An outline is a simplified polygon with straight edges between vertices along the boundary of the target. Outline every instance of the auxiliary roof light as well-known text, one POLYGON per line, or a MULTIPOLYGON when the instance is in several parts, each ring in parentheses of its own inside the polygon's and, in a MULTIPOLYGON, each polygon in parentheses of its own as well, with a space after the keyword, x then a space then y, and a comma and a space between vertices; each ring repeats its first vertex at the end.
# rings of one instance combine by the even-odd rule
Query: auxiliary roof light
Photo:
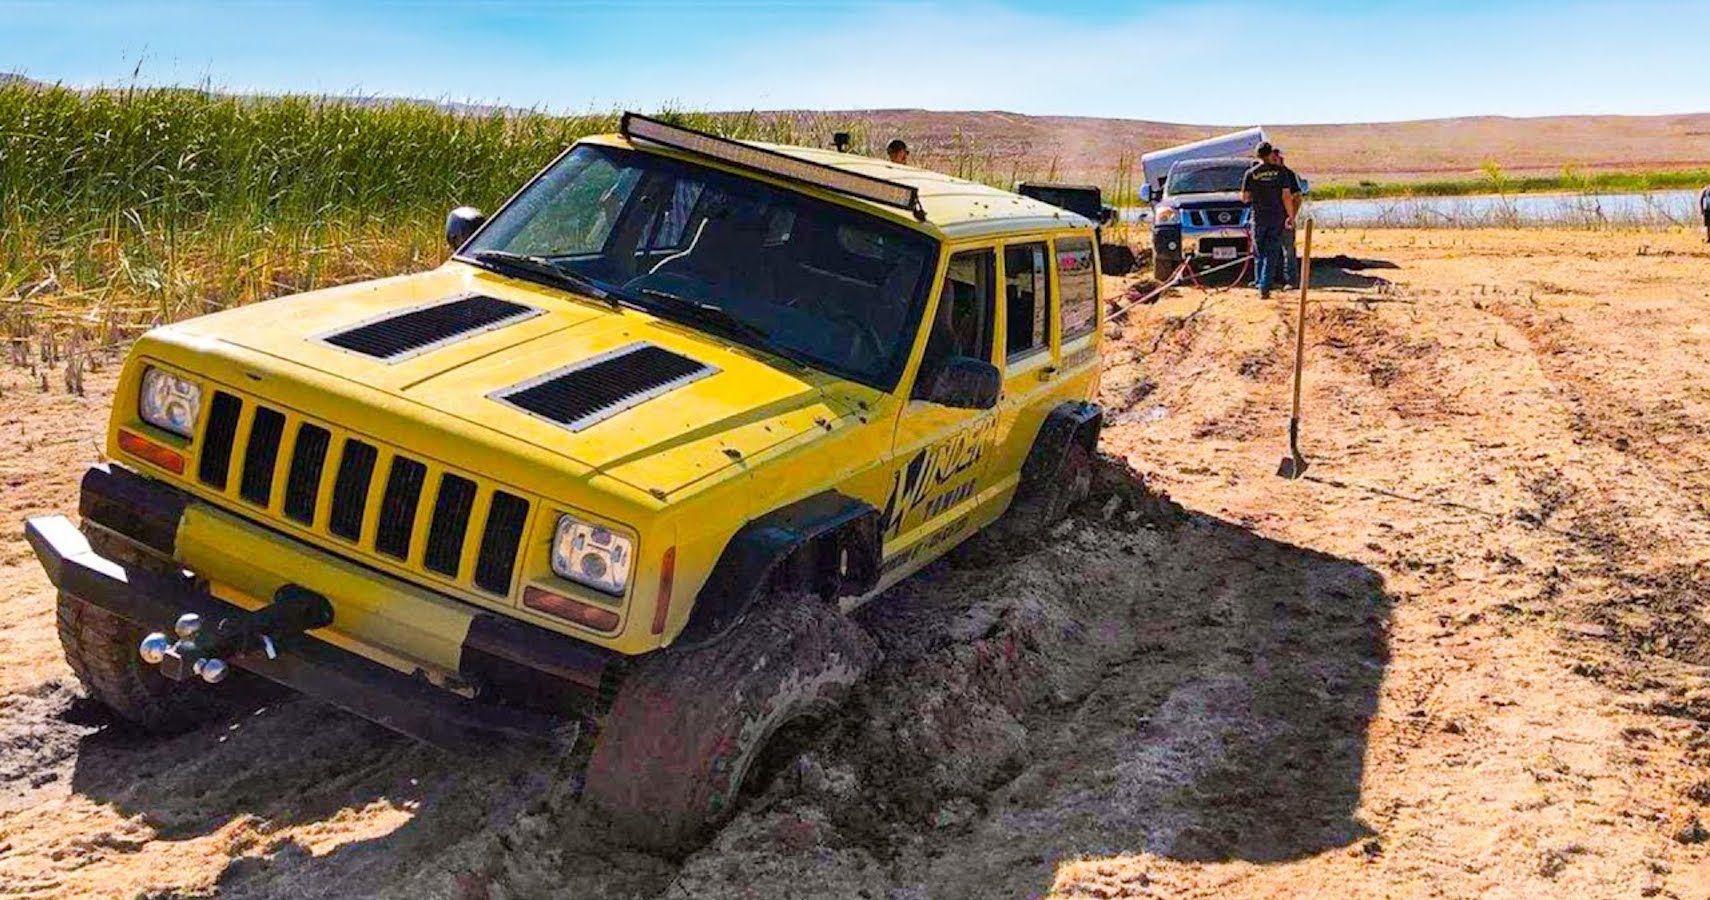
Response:
POLYGON ((671 124, 627 111, 622 118, 621 133, 625 136, 696 154, 765 174, 813 185, 848 195, 911 211, 923 222, 926 216, 915 187, 801 159, 782 153, 671 124))

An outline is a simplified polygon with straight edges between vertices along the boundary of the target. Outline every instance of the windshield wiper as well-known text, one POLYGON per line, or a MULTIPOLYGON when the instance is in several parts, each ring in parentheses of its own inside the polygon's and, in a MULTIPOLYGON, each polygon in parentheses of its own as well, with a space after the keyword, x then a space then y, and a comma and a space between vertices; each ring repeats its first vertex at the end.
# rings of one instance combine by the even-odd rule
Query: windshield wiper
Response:
POLYGON ((739 332, 770 347, 771 337, 770 333, 717 305, 698 301, 656 288, 642 287, 638 292, 646 296, 663 300, 699 320, 739 332))
POLYGON ((586 276, 560 266, 544 257, 499 250, 482 250, 473 254, 473 259, 492 268, 517 272, 526 272, 546 279, 555 286, 575 292, 590 294, 610 304, 615 309, 620 307, 620 301, 612 292, 586 276))

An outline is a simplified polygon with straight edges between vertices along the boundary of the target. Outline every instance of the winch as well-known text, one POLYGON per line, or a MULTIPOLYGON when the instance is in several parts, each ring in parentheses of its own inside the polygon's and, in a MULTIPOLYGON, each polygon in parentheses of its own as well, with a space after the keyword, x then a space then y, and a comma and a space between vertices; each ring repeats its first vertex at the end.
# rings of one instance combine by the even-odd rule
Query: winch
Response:
POLYGON ((139 643, 138 652, 144 663, 158 666, 161 674, 178 682, 195 676, 210 684, 222 682, 230 672, 230 659, 251 653, 260 653, 271 659, 278 658, 278 642, 312 629, 326 627, 333 622, 333 607, 322 595, 295 584, 288 584, 277 591, 271 604, 256 610, 222 617, 209 628, 198 613, 186 612, 179 616, 174 625, 175 641, 163 632, 151 632, 139 643))

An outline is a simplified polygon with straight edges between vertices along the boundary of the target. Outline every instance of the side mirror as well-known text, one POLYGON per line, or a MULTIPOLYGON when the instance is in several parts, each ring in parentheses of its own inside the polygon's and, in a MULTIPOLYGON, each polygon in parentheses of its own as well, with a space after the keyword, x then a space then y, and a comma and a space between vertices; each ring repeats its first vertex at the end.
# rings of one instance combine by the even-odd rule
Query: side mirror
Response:
POLYGON ((916 393, 920 399, 952 408, 965 409, 989 409, 996 406, 1002 387, 1002 377, 997 367, 988 362, 965 356, 956 356, 949 359, 934 373, 930 373, 923 390, 916 393))
POLYGON ((1152 184, 1148 183, 1141 185, 1139 195, 1140 200, 1145 203, 1151 203, 1154 199, 1152 184))
POLYGON ((460 206, 450 211, 446 219, 445 228, 445 238, 450 248, 456 252, 486 221, 486 216, 479 209, 468 206, 460 206))

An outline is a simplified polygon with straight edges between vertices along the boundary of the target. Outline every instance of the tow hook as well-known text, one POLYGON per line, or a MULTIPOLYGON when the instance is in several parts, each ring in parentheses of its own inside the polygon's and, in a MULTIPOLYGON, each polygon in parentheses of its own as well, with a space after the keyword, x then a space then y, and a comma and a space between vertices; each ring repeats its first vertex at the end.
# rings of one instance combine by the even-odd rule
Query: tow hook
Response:
POLYGON ((201 616, 191 611, 180 615, 173 626, 177 641, 162 632, 149 633, 138 646, 139 655, 146 664, 158 666, 161 674, 178 682, 195 676, 210 684, 217 684, 226 678, 230 670, 229 660, 249 653, 260 653, 270 659, 278 658, 278 642, 333 623, 333 608, 324 596, 297 585, 291 584, 280 588, 271 604, 260 609, 221 617, 211 628, 205 625, 201 616))

